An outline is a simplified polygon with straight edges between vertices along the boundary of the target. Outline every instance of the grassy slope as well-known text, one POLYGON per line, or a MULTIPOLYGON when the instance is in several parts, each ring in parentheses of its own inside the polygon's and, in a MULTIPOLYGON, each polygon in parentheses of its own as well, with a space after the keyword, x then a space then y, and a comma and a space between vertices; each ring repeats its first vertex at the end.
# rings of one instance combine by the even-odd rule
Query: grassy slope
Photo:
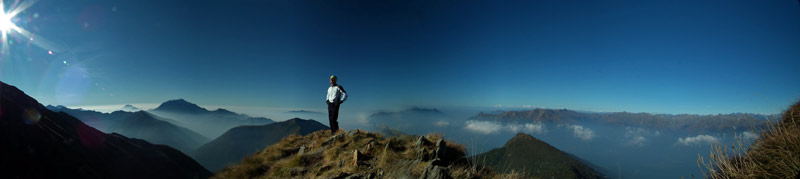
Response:
POLYGON ((698 165, 708 170, 707 177, 712 178, 797 178, 800 171, 800 124, 800 101, 785 111, 781 120, 776 122, 772 122, 760 132, 760 137, 753 142, 748 150, 743 149, 744 144, 740 140, 730 148, 726 145, 721 146, 717 145, 712 148, 712 152, 707 162, 702 156, 698 160, 698 165))
MULTIPOLYGON (((431 142, 417 146, 418 137, 405 135, 385 138, 379 134, 355 130, 347 133, 341 132, 337 133, 338 138, 333 138, 329 131, 320 131, 304 136, 292 135, 246 159, 240 164, 226 168, 217 173, 214 178, 325 178, 355 176, 369 178, 370 176, 381 178, 418 178, 423 175, 431 163, 430 156, 435 156, 435 145, 431 142), (361 154, 354 164, 354 153, 357 149, 361 154), (429 156, 425 160, 419 156, 429 156), (302 155, 298 152, 302 149, 302 155)), ((444 165, 446 169, 444 173, 454 178, 514 178, 514 175, 499 175, 489 170, 476 167, 464 158, 464 150, 463 146, 450 142, 444 142, 447 152, 456 157, 446 157, 448 158, 465 160, 453 160, 444 165)), ((442 137, 437 135, 429 135, 425 138, 429 141, 436 141, 442 137)))
POLYGON ((505 144, 504 147, 493 149, 485 153, 475 156, 476 160, 498 171, 506 172, 517 171, 527 176, 533 177, 552 178, 601 178, 600 174, 570 155, 561 151, 554 147, 527 134, 520 133, 505 144))
POLYGON ((316 131, 328 129, 328 127, 316 121, 299 119, 296 118, 285 121, 258 126, 240 126, 231 129, 216 139, 202 146, 192 153, 193 157, 211 171, 216 171, 223 168, 229 164, 234 164, 239 162, 244 158, 260 150, 281 140, 283 138, 295 134, 305 135, 316 131))

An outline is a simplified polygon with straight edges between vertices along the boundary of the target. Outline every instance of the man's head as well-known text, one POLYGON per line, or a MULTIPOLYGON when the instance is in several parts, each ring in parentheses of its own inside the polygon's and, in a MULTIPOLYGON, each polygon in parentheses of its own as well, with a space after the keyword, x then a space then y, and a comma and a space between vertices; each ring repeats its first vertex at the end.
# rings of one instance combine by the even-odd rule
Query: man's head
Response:
POLYGON ((332 84, 336 84, 337 78, 335 75, 331 75, 330 78, 330 83, 332 84))

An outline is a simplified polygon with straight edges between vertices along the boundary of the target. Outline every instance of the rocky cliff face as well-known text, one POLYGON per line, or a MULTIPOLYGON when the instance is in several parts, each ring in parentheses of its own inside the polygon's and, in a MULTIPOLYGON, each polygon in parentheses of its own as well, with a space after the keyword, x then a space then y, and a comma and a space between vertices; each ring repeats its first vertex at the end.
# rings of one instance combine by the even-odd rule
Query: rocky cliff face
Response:
POLYGON ((117 134, 105 134, 85 124, 79 120, 65 113, 58 113, 50 111, 15 87, 0 82, 0 147, 0 178, 204 178, 210 176, 210 172, 186 155, 170 147, 162 145, 153 145, 143 140, 133 139, 117 134))

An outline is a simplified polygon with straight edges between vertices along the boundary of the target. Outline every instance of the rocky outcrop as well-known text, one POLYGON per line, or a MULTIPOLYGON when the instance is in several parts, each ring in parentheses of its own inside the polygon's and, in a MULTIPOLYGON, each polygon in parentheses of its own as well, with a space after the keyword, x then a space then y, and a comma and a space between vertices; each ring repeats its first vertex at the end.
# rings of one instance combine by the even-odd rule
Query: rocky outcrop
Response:
POLYGON ((447 146, 445 139, 440 138, 433 142, 429 141, 425 136, 419 136, 415 143, 416 149, 418 152, 416 159, 417 163, 428 162, 420 178, 433 179, 445 179, 452 178, 449 174, 448 167, 452 165, 470 165, 469 160, 466 159, 463 151, 459 151, 453 148, 447 146), (433 150, 428 151, 428 148, 432 148, 433 150))
POLYGON ((463 147, 457 144, 450 144, 440 136, 436 135, 418 136, 400 136, 385 138, 379 134, 358 130, 337 132, 331 135, 329 131, 320 131, 304 136, 290 136, 244 160, 240 164, 225 169, 217 173, 215 178, 360 178, 368 179, 375 178, 411 178, 434 179, 463 178, 491 178, 497 174, 480 167, 474 167, 466 157, 463 147), (293 151, 288 153, 283 151, 293 151))
MULTIPOLYGON (((210 170, 215 171, 219 170, 229 165, 239 163, 242 159, 279 141, 283 138, 292 135, 305 135, 317 131, 323 130, 327 131, 328 127, 314 120, 309 120, 294 118, 285 121, 258 126, 241 126, 233 128, 226 132, 221 136, 195 150, 192 155, 197 161, 210 170)), ((297 147, 285 149, 282 153, 294 153, 298 152, 301 146, 295 146, 297 147)), ((332 136, 329 142, 331 143, 342 138, 341 135, 338 139, 332 136)))

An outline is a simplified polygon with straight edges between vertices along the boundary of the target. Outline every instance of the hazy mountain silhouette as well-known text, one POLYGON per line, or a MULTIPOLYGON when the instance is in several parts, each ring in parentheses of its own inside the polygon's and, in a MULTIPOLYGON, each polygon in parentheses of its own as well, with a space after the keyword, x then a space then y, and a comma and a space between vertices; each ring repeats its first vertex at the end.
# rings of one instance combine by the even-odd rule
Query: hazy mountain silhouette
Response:
POLYGON ((126 118, 119 120, 110 127, 109 131, 119 133, 129 137, 143 139, 151 143, 160 144, 165 144, 180 150, 186 153, 188 153, 196 149, 210 140, 207 138, 195 132, 185 128, 173 125, 174 124, 157 119, 149 113, 143 111, 139 111, 126 118))
POLYGON ((317 121, 295 118, 286 121, 258 126, 240 126, 231 129, 219 137, 197 149, 192 155, 200 163, 210 170, 215 171, 223 168, 228 165, 239 163, 243 158, 252 154, 292 134, 303 135, 311 133, 315 131, 330 129, 317 121))
POLYGON ((97 129, 105 132, 110 134, 109 127, 116 122, 133 114, 134 113, 122 111, 117 111, 110 113, 104 113, 96 111, 91 110, 75 109, 68 108, 64 106, 60 105, 57 106, 47 105, 46 108, 52 111, 57 112, 64 112, 72 116, 77 118, 83 122, 97 129))
POLYGON ((436 125, 437 122, 446 121, 448 116, 435 108, 418 108, 417 107, 395 112, 389 112, 383 111, 375 113, 369 116, 368 119, 376 128, 380 128, 382 126, 387 126, 390 128, 401 131, 416 134, 423 134, 432 131, 442 126, 436 125))
POLYGON ((0 178, 205 178, 212 174, 188 156, 170 147, 162 145, 154 145, 142 140, 128 138, 118 134, 107 134, 87 125, 66 113, 50 111, 36 101, 15 87, 0 82, 0 137, 0 178))
POLYGON ((185 99, 176 99, 174 100, 170 100, 163 103, 156 108, 151 111, 163 111, 172 112, 193 113, 206 113, 209 111, 197 105, 184 100, 185 99))
POLYGON ((199 133, 208 138, 215 138, 231 128, 242 125, 262 125, 275 122, 270 119, 262 117, 251 117, 243 114, 239 114, 225 109, 219 109, 211 111, 189 102, 183 99, 178 99, 165 102, 156 108, 148 111, 156 115, 176 120, 175 124, 190 129, 199 133))
POLYGON ((128 104, 127 104, 120 110, 132 112, 133 112, 139 111, 142 110, 132 105, 128 104))
POLYGON ((521 172, 528 177, 551 178, 602 178, 602 175, 571 155, 561 151, 550 145, 527 134, 519 133, 511 139, 501 148, 496 148, 484 153, 473 157, 480 163, 484 163, 488 166, 499 172, 510 172, 512 171, 521 172))
POLYGON ((52 106, 48 105, 47 108, 57 112, 64 112, 77 118, 89 125, 106 133, 116 132, 129 137, 143 139, 151 143, 168 145, 185 153, 191 152, 210 140, 209 138, 205 137, 194 131, 175 125, 177 121, 167 118, 160 117, 143 111, 134 112, 118 111, 110 113, 103 113, 95 111, 78 109, 72 109, 61 106, 52 106))
POLYGON ((775 118, 775 116, 754 114, 738 113, 711 115, 702 115, 680 114, 676 115, 668 114, 632 113, 625 112, 599 113, 580 112, 564 109, 535 109, 523 111, 508 111, 500 113, 486 114, 488 113, 480 113, 469 119, 474 120, 485 120, 516 123, 539 122, 561 124, 575 124, 581 122, 593 121, 623 126, 631 126, 655 129, 675 129, 696 131, 705 130, 721 131, 728 130, 747 130, 751 127, 763 124, 763 121, 769 118, 775 118))
POLYGON ((326 114, 324 113, 315 111, 301 110, 290 110, 292 111, 288 111, 287 113, 298 114, 312 114, 317 115, 326 114))

